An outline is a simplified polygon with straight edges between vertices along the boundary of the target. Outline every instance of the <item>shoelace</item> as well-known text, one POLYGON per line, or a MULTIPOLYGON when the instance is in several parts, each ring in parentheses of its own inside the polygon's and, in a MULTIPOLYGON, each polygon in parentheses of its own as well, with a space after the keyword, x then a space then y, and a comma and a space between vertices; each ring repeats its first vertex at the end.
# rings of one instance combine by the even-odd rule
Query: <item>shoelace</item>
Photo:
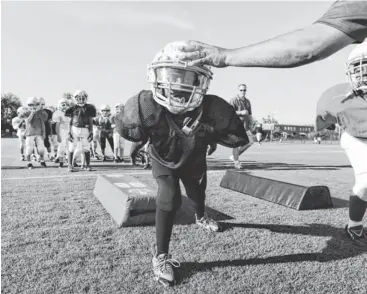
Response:
POLYGON ((174 267, 176 267, 176 268, 180 266, 180 264, 177 260, 170 258, 166 258, 168 257, 160 259, 158 257, 158 261, 159 261, 157 266, 160 270, 161 271, 165 270, 166 268, 166 264, 170 264, 174 267))

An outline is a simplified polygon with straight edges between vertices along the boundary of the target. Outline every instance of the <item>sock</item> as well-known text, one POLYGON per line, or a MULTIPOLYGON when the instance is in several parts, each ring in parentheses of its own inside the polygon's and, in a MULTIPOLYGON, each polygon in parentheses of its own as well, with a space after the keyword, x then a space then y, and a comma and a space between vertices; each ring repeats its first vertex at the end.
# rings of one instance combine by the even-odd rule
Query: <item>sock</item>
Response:
POLYGON ((20 147, 20 151, 21 155, 24 155, 24 147, 20 147))
POLYGON ((351 227, 355 226, 362 225, 362 220, 367 208, 367 201, 365 201, 361 199, 357 196, 355 195, 351 195, 349 201, 349 219, 348 227, 351 227))
POLYGON ((158 208, 156 210, 156 231, 157 251, 157 255, 159 255, 163 253, 167 253, 168 255, 169 248, 169 244, 171 236, 174 221, 175 215, 175 211, 165 211, 158 208))
POLYGON ((89 167, 90 163, 90 152, 86 152, 84 153, 85 155, 86 166, 89 167))
POLYGON ((73 166, 73 153, 75 152, 69 152, 68 155, 68 162, 69 166, 73 166))

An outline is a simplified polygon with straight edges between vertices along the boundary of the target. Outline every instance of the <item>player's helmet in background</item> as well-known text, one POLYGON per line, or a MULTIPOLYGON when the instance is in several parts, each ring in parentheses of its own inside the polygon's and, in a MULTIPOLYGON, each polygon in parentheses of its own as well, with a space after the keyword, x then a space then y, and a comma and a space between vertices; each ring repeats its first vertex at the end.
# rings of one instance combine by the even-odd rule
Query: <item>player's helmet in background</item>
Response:
POLYGON ((367 38, 363 43, 356 46, 350 54, 347 61, 346 66, 346 73, 348 77, 350 83, 354 91, 362 95, 367 95, 367 38))
POLYGON ((60 111, 64 112, 69 108, 69 104, 68 99, 63 98, 59 100, 58 101, 57 107, 60 111))
POLYGON ((46 103, 44 98, 42 97, 38 97, 38 100, 40 104, 40 106, 42 109, 45 108, 46 103))
POLYGON ((83 90, 77 90, 73 95, 75 102, 78 106, 83 106, 87 103, 88 99, 88 94, 83 90))
POLYGON ((28 97, 27 101, 27 105, 30 110, 36 111, 40 105, 40 102, 38 98, 36 97, 28 97))
POLYGON ((30 110, 26 107, 22 106, 18 108, 17 111, 17 116, 20 118, 25 118, 29 117, 30 114, 30 110))
POLYGON ((107 117, 110 115, 111 111, 111 110, 110 106, 106 104, 102 104, 100 107, 100 110, 102 114, 102 116, 107 117))
POLYGON ((115 109, 116 113, 120 113, 121 110, 123 110, 124 106, 122 103, 118 103, 116 104, 115 105, 115 109))
POLYGON ((155 57, 150 65, 148 65, 148 81, 151 85, 154 100, 159 104, 167 108, 170 112, 175 114, 182 113, 193 110, 201 105, 203 97, 207 92, 213 75, 209 66, 188 66, 187 62, 180 61, 178 57, 178 52, 177 48, 184 44, 180 42, 174 42, 165 46, 155 57), (177 93, 184 93, 188 96, 187 98, 174 96, 177 93))
POLYGON ((55 112, 57 109, 58 108, 52 105, 50 105, 46 107, 48 109, 52 111, 53 112, 55 112))
POLYGON ((17 111, 17 115, 18 115, 23 112, 27 110, 27 107, 22 106, 18 108, 17 111))

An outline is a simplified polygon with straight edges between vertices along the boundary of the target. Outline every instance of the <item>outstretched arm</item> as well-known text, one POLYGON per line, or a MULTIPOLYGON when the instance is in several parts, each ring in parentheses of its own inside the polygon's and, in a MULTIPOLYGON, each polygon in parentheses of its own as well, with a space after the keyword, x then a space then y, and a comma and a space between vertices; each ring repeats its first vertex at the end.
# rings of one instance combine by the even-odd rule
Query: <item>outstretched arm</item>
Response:
POLYGON ((184 60, 193 60, 190 64, 207 64, 217 67, 225 67, 229 66, 244 67, 290 68, 305 65, 325 58, 333 54, 346 46, 355 42, 355 40, 337 29, 320 23, 315 23, 305 28, 294 31, 256 44, 235 49, 226 49, 195 41, 189 41, 178 49, 182 52, 177 55, 184 60))

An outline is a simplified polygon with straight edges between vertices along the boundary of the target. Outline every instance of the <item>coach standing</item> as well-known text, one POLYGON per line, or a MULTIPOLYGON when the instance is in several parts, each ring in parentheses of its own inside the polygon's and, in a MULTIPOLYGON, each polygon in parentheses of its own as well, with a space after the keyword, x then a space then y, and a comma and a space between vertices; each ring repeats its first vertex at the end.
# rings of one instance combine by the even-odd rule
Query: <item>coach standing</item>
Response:
POLYGON ((240 84, 238 87, 238 94, 228 102, 235 108, 237 114, 240 118, 243 123, 250 141, 249 144, 239 147, 233 148, 232 153, 233 154, 230 158, 234 163, 234 167, 237 169, 242 169, 242 166, 239 160, 239 156, 252 145, 253 142, 251 130, 252 114, 251 104, 250 100, 246 98, 247 86, 244 84, 240 84))

